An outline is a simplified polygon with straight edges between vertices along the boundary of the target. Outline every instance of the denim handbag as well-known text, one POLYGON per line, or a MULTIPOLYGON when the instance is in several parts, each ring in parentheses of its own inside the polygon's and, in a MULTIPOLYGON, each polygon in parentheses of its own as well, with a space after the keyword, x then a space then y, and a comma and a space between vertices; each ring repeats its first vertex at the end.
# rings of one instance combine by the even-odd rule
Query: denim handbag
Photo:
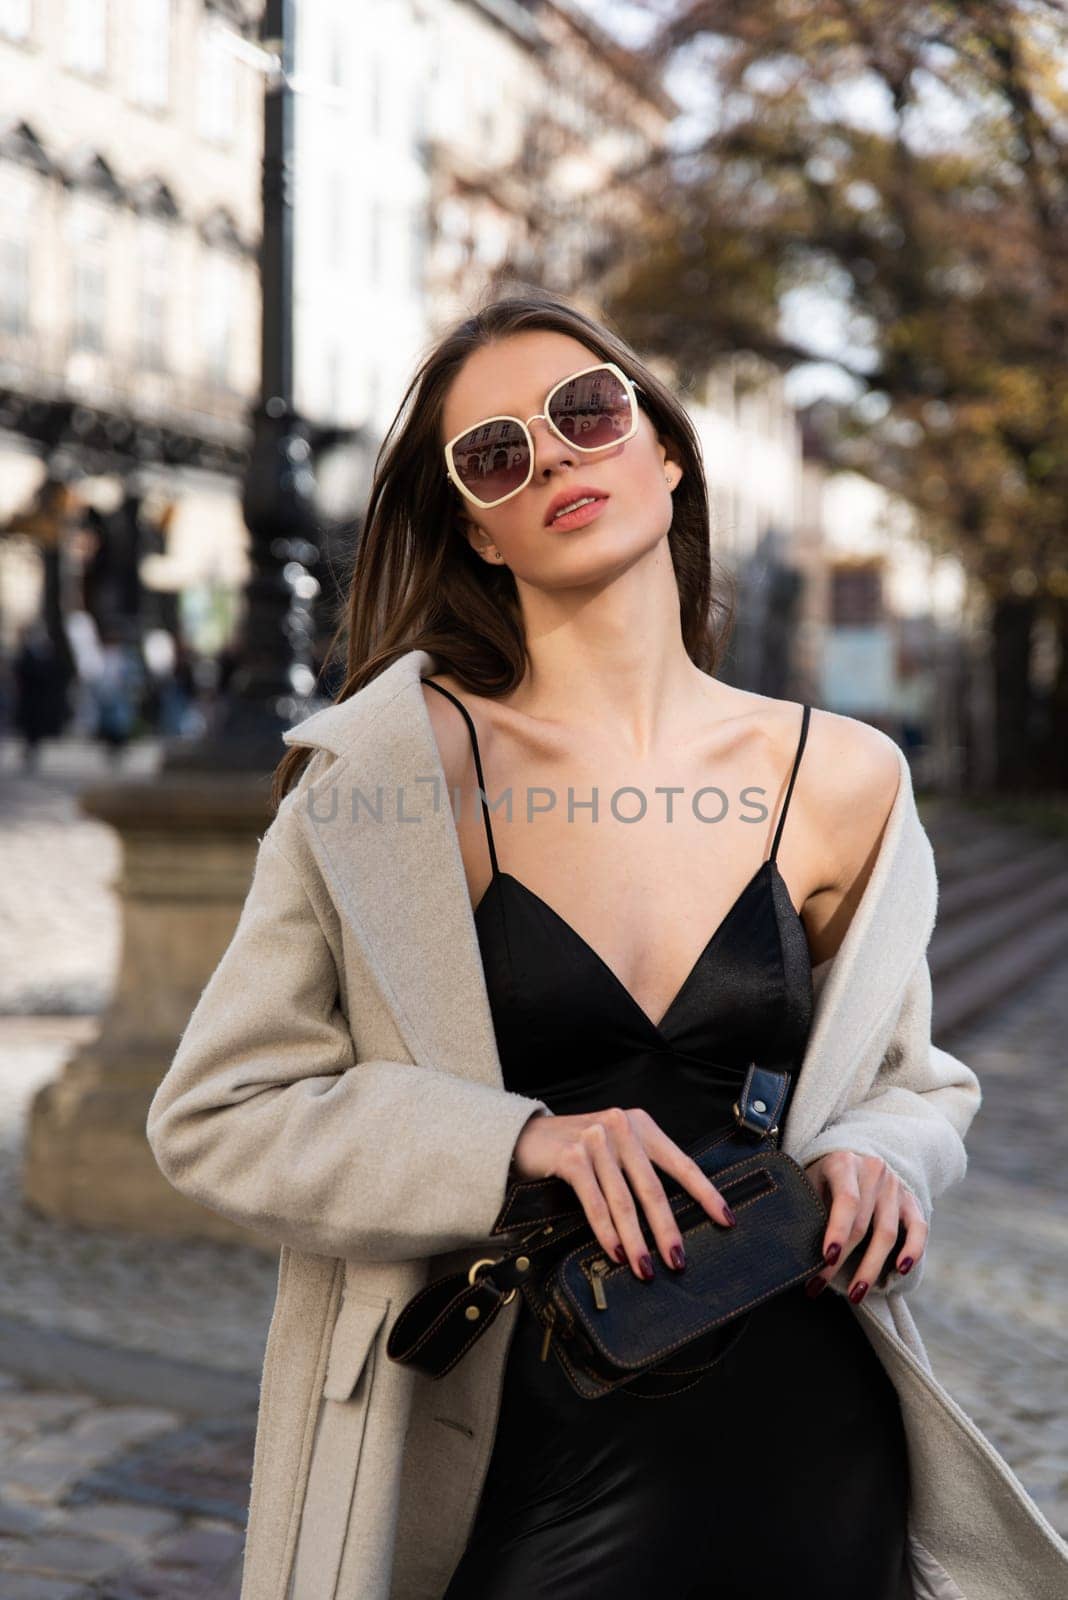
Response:
POLYGON ((659 1274, 648 1283, 606 1256, 571 1185, 558 1177, 511 1181, 491 1234, 525 1231, 499 1258, 480 1257, 468 1269, 431 1282, 405 1305, 389 1333, 387 1356, 438 1378, 449 1372, 519 1290, 543 1328, 542 1361, 552 1351, 578 1394, 595 1400, 625 1385, 636 1395, 651 1399, 687 1389, 741 1339, 752 1309, 819 1270, 828 1211, 801 1167, 781 1150, 779 1117, 787 1102, 791 1074, 750 1063, 732 1122, 706 1134, 687 1149, 739 1218, 736 1228, 724 1228, 668 1173, 660 1176, 684 1241, 687 1261, 684 1272, 659 1274))

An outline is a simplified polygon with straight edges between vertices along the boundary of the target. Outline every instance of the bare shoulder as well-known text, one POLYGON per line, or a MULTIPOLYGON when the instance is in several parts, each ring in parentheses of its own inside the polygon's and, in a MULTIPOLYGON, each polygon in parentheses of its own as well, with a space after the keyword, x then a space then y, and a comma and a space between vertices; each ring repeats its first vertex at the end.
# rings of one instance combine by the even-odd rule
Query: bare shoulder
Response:
POLYGON ((848 716, 814 708, 798 785, 808 825, 806 830, 818 862, 813 881, 816 886, 804 905, 804 921, 815 965, 836 954, 873 870, 899 789, 902 759, 895 742, 879 730, 848 716))
POLYGON ((421 688, 440 756, 447 784, 450 788, 460 783, 472 758, 470 735, 464 717, 453 702, 428 684, 439 683, 466 706, 466 692, 446 673, 437 673, 422 681, 421 688))
POLYGON ((806 809, 833 846, 831 879, 841 886, 852 882, 865 859, 877 848, 897 796, 900 779, 900 755, 897 745, 882 731, 849 716, 813 708, 803 766, 805 771, 806 809))

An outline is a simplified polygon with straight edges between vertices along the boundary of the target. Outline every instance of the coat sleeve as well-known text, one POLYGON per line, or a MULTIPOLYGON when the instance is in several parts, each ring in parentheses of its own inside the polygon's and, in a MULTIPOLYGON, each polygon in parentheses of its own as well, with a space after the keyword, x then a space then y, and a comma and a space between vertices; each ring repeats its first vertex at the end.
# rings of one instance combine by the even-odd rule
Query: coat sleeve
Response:
MULTIPOLYGON (((936 1196, 963 1179, 968 1164, 964 1139, 982 1100, 978 1077, 968 1066, 931 1041, 932 984, 926 951, 918 962, 905 989, 890 1041, 872 1078, 859 1073, 852 1102, 795 1157, 803 1167, 836 1149, 882 1158, 917 1199, 929 1225, 936 1196)), ((918 1287, 926 1254, 907 1278, 892 1274, 890 1282, 896 1293, 918 1287)))
POLYGON ((150 1105, 145 1131, 158 1166, 175 1189, 219 1214, 301 1252, 354 1259, 395 1260, 445 1252, 487 1237, 503 1201, 512 1153, 521 1129, 532 1114, 551 1114, 545 1103, 428 1066, 387 1059, 356 1059, 352 1034, 341 1006, 335 959, 301 877, 268 833, 260 840, 253 877, 235 932, 183 1031, 175 1056, 150 1105))

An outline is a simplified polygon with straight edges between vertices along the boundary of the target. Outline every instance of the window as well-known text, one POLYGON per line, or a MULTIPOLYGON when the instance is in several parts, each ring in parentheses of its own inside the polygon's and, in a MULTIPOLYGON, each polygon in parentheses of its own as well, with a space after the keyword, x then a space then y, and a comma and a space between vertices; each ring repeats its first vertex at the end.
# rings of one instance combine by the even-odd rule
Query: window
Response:
POLYGON ((106 346, 107 322, 109 219, 105 210, 98 202, 80 198, 71 205, 67 227, 71 267, 71 345, 76 350, 102 351, 106 346))
POLYGON ((29 175, 20 171, 0 169, 0 330, 11 335, 19 336, 28 333, 30 322, 30 251, 35 192, 35 187, 29 175))
POLYGON ((236 125, 236 61, 219 24, 214 22, 202 30, 199 43, 198 128, 203 138, 224 145, 233 139, 236 125))
POLYGON ((233 383, 233 351, 241 286, 239 264, 231 257, 213 249, 206 255, 202 273, 203 293, 201 307, 201 345, 205 373, 214 383, 228 388, 233 383))
POLYGON ((328 347, 326 359, 326 377, 327 415, 334 420, 340 419, 342 415, 342 352, 337 344, 332 344, 328 347))
POLYGON ((170 47, 170 0, 133 0, 132 24, 133 70, 133 96, 141 105, 159 109, 167 104, 169 97, 170 47))
POLYGON ((139 299, 137 325, 137 359, 142 367, 155 371, 166 371, 168 272, 169 242, 166 226, 158 222, 145 220, 141 222, 139 299))
POLYGON ((330 27, 327 44, 327 78, 331 87, 339 89, 344 88, 346 79, 346 64, 347 44, 344 27, 338 20, 334 20, 330 27))
POLYGON ((69 69, 88 75, 102 76, 106 70, 107 54, 108 0, 66 0, 64 19, 64 63, 69 69))
POLYGON ((29 37, 32 19, 32 0, 0 0, 0 35, 15 41, 23 41, 29 37))
POLYGON ((380 63, 372 57, 368 63, 369 82, 368 87, 368 99, 370 130, 373 137, 377 139, 382 135, 382 76, 380 63))
POLYGON ((410 215, 410 288, 413 293, 419 293, 424 289, 426 266, 427 236, 427 220, 425 206, 417 204, 410 215))
POLYGON ((347 175, 344 170, 338 169, 329 174, 327 184, 329 199, 326 222, 326 256, 331 265, 336 268, 344 267, 345 259, 347 211, 347 175))
POLYGON ((881 620, 883 615, 881 570, 875 562, 856 566, 840 565, 831 570, 831 619, 834 626, 870 626, 881 620))
POLYGON ((383 208, 379 199, 372 199, 369 206, 368 225, 368 277, 371 284, 377 286, 380 282, 382 259, 382 231, 384 224, 383 208))

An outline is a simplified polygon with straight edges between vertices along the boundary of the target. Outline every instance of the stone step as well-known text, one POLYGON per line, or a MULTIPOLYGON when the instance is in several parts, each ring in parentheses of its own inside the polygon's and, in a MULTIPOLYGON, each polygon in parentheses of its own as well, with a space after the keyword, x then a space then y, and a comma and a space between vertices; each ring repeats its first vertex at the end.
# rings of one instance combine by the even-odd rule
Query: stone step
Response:
POLYGON ((1023 910, 1030 904, 1033 891, 1040 891, 1051 881, 1068 878, 1068 852, 1060 841, 1036 841, 1024 838, 1016 842, 1012 855, 991 862, 980 869, 966 875, 945 877, 940 872, 937 927, 944 928, 967 919, 993 905, 1015 903, 1023 910))
POLYGON ((1002 823, 992 823, 970 806, 952 799, 932 796, 918 800, 918 808, 923 824, 935 850, 948 849, 973 842, 978 839, 988 839, 1006 826, 1002 823))
POLYGON ((940 984, 961 969, 987 974, 996 984, 998 974, 1016 942, 1048 921, 1056 922, 1061 912, 1068 910, 1068 866, 1061 865, 1059 869, 1032 883, 1023 891, 990 901, 981 901, 944 922, 940 917, 931 940, 930 959, 933 980, 940 984))
POLYGON ((932 959, 933 993, 932 1035, 936 1044, 951 1050, 954 1035, 1017 992, 1025 988, 1056 964, 1064 962, 1068 944, 1068 899, 1064 899, 1059 910, 1050 909, 1027 926, 1018 928, 998 951, 986 951, 974 961, 959 964, 944 975, 935 976, 932 959))
POLYGON ((112 1403, 154 1405, 163 1398, 166 1406, 194 1418, 255 1412, 258 1402, 258 1374, 239 1372, 172 1359, 146 1351, 118 1347, 0 1315, 0 1347, 3 1370, 17 1375, 23 1382, 55 1389, 75 1390, 112 1403))
POLYGON ((1048 839, 1019 830, 999 828, 974 837, 970 836, 942 844, 932 841, 940 884, 944 888, 962 882, 973 881, 1014 862, 1029 858, 1038 852, 1059 853, 1061 860, 1068 862, 1068 850, 1062 841, 1048 839))

